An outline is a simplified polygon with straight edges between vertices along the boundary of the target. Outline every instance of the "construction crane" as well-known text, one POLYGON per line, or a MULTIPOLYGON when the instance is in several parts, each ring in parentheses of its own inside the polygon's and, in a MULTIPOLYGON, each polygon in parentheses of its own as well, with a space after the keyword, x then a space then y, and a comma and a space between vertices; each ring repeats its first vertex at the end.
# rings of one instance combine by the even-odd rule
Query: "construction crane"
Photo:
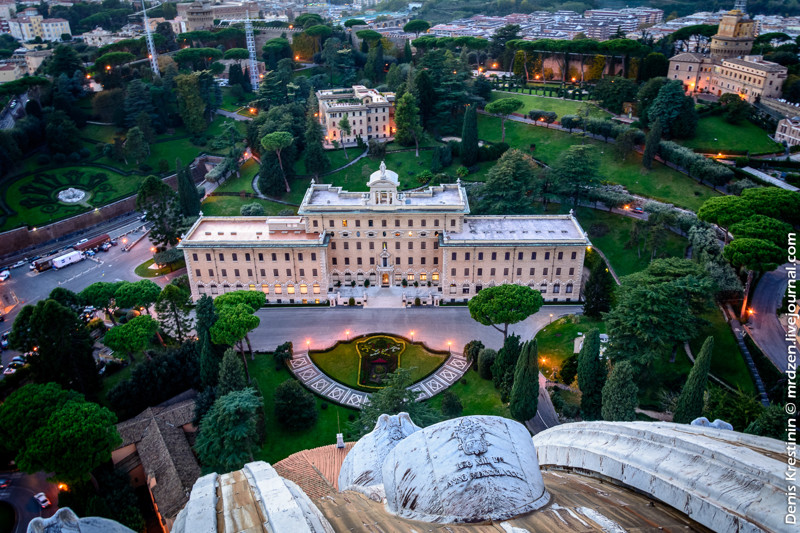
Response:
MULTIPOLYGON (((146 39, 148 50, 150 64, 155 77, 160 78, 160 72, 158 67, 156 47, 155 48, 151 30, 146 12, 148 8, 145 5, 144 0, 142 0, 143 16, 143 22, 146 35, 146 39)), ((155 6, 151 6, 151 8, 156 7, 161 4, 156 4, 155 6)))
POLYGON ((249 10, 246 11, 245 28, 247 49, 249 53, 249 70, 251 90, 255 92, 258 91, 259 81, 259 75, 257 62, 256 51, 252 22, 249 16, 249 10))

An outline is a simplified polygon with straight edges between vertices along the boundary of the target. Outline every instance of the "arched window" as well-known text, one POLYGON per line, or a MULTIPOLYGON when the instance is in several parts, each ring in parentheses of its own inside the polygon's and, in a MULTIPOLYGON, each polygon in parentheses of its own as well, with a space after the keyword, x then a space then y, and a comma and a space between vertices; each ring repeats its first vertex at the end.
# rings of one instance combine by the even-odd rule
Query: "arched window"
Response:
POLYGON ((312 287, 314 295, 315 294, 320 294, 320 287, 318 283, 314 283, 313 287, 312 287))
POLYGON ((308 289, 306 284, 300 284, 300 293, 302 294, 306 294, 308 293, 308 289))
POLYGON ((573 291, 573 285, 572 283, 568 283, 566 286, 566 292, 567 294, 571 294, 573 291))

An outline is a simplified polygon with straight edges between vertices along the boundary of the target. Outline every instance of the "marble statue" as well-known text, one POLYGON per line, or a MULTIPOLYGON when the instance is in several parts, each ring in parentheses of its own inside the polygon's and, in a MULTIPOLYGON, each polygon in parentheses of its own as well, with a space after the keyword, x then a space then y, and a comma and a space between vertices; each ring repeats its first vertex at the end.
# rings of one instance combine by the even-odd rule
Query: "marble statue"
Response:
POLYGON ((385 178, 386 172, 386 168, 385 161, 382 161, 380 165, 381 179, 385 178))

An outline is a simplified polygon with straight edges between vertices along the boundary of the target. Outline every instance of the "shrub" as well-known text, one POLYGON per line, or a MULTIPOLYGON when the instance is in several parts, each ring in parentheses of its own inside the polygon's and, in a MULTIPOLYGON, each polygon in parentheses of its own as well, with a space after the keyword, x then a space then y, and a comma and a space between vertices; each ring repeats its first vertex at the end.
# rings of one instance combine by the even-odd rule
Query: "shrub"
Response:
POLYGON ((50 164, 51 160, 50 156, 46 154, 40 154, 37 158, 37 163, 42 166, 50 164))
POLYGON ((452 418, 460 416, 463 410, 463 406, 458 396, 450 390, 448 390, 443 393, 442 398, 441 410, 443 415, 449 418, 452 418))
POLYGON ((88 330, 92 331, 97 330, 105 331, 106 327, 102 319, 100 318, 94 318, 88 322, 86 326, 88 330))
POLYGON ((420 306, 421 305, 421 301, 419 297, 415 297, 414 301, 414 305, 416 306, 420 306))
POLYGON ((207 143, 207 138, 203 135, 197 135, 190 138, 190 142, 194 145, 197 146, 205 146, 207 143))
POLYGON ((348 301, 348 305, 351 306, 355 306, 356 304, 355 298, 354 297, 350 297, 348 301))
POLYGON ((478 372, 482 379, 492 379, 492 366, 497 356, 497 351, 490 349, 484 349, 479 353, 478 364, 478 372))
POLYGON ((91 152, 88 148, 84 147, 83 147, 78 152, 81 158, 83 159, 87 158, 91 156, 91 152))
POLYGON ((169 172, 170 168, 169 164, 167 160, 163 158, 160 158, 157 164, 159 173, 165 173, 169 172))
POLYGON ((488 145, 480 146, 478 157, 479 161, 494 161, 498 159, 509 149, 509 144, 501 142, 488 145))
POLYGON ((364 282, 364 286, 365 288, 370 286, 370 281, 369 279, 365 279, 364 282))
POLYGON ((71 152, 68 156, 69 161, 72 162, 79 162, 81 158, 80 154, 77 152, 71 152))
POLYGON ((377 159, 381 159, 385 158, 386 152, 386 143, 381 142, 376 139, 370 139, 368 143, 370 157, 377 159))
POLYGON ((151 172, 153 169, 149 164, 145 163, 141 163, 138 167, 142 172, 151 172))
POLYGON ((293 357, 293 343, 290 341, 288 341, 278 346, 273 354, 274 359, 276 364, 276 368, 280 368, 293 357))
POLYGON ((276 389, 274 394, 275 416, 279 423, 290 430, 299 430, 308 429, 316 423, 318 416, 315 397, 300 385, 301 384, 294 379, 282 382, 276 389))
POLYGON ((465 178, 469 173, 469 169, 463 166, 460 166, 456 171, 456 175, 460 178, 465 178))

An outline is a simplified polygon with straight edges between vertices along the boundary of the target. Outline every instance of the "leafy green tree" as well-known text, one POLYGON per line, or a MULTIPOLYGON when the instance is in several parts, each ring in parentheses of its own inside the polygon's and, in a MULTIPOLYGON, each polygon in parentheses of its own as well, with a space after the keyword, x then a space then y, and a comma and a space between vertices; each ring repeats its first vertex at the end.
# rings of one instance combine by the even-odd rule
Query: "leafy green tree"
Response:
POLYGON ((211 337, 212 341, 216 344, 234 345, 238 347, 242 358, 249 383, 251 382, 249 371, 245 357, 243 341, 249 331, 256 328, 260 323, 260 319, 253 315, 254 309, 248 305, 243 303, 237 303, 219 308, 218 319, 210 329, 211 337))
POLYGON ((516 98, 502 98, 486 104, 485 111, 488 113, 498 115, 501 117, 501 130, 502 128, 501 142, 505 142, 505 123, 508 117, 509 116, 523 107, 525 103, 521 100, 516 98))
POLYGON ((243 364, 239 357, 233 349, 227 349, 224 354, 219 369, 219 374, 217 382, 216 391, 217 396, 221 397, 231 392, 245 389, 247 386, 247 380, 243 364))
POLYGON ((146 211, 146 220, 153 225, 150 231, 149 238, 154 244, 162 246, 175 246, 178 242, 181 230, 181 219, 180 206, 177 194, 165 183, 157 177, 150 175, 141 184, 137 193, 136 204, 137 210, 146 211))
POLYGON ((243 48, 232 48, 224 51, 224 59, 228 60, 232 60, 241 61, 249 59, 249 53, 247 49, 243 48))
POLYGON ((99 379, 95 362, 92 353, 93 342, 87 329, 74 312, 52 299, 39 300, 35 305, 25 305, 14 320, 10 335, 10 346, 21 352, 34 352, 28 359, 33 380, 38 383, 56 382, 63 387, 73 389, 86 394, 93 394, 99 387, 99 379))
POLYGON ((80 132, 75 123, 67 114, 60 110, 56 109, 46 114, 45 127, 45 136, 48 148, 54 153, 68 154, 79 151, 82 146, 80 138, 80 132))
POLYGON ((665 77, 656 77, 649 80, 639 88, 636 98, 640 121, 643 127, 648 127, 653 125, 648 115, 648 110, 650 106, 657 97, 660 90, 669 80, 665 77))
POLYGON ((148 346, 150 341, 157 332, 159 325, 157 321, 148 315, 140 315, 130 320, 124 324, 110 329, 105 335, 102 343, 113 350, 127 353, 132 361, 136 361, 134 354, 142 351, 148 346))
POLYGON ((463 410, 463 406, 458 396, 450 390, 446 390, 442 395, 441 411, 443 416, 446 418, 455 418, 461 416, 463 410))
POLYGON ((513 418, 523 423, 533 418, 536 414, 538 406, 539 386, 539 373, 537 340, 525 342, 522 348, 522 352, 516 363, 513 384, 510 395, 510 411, 513 418))
POLYGON ((194 217, 199 214, 201 207, 200 199, 192 178, 190 168, 181 165, 180 160, 176 160, 176 165, 178 185, 178 198, 182 215, 186 217, 194 217))
POLYGON ((407 33, 414 33, 418 39, 420 33, 427 32, 431 27, 430 23, 424 20, 419 19, 415 19, 410 21, 403 26, 403 31, 407 33))
POLYGON ((161 292, 160 286, 151 280, 144 279, 136 282, 124 283, 119 284, 115 293, 115 299, 118 306, 122 308, 132 308, 141 307, 149 313, 149 307, 153 305, 158 299, 161 292))
POLYGON ((439 418, 427 402, 418 402, 417 399, 420 393, 408 388, 412 382, 410 370, 400 367, 394 372, 387 375, 385 379, 383 388, 373 393, 368 404, 362 407, 358 418, 354 423, 353 428, 354 436, 360 437, 373 430, 376 423, 381 414, 393 415, 402 412, 408 413, 415 424, 422 427, 438 422, 439 418))
POLYGON ((477 372, 478 368, 478 357, 481 351, 485 348, 482 342, 478 340, 472 340, 467 343, 464 347, 462 352, 467 361, 472 364, 473 369, 477 372))
POLYGON ((651 169, 653 160, 658 153, 660 143, 661 143, 662 132, 661 121, 656 119, 647 135, 643 154, 642 165, 647 169, 651 169))
POLYGON ((281 151, 291 145, 294 139, 291 133, 283 131, 276 132, 270 133, 261 138, 261 145, 264 149, 275 153, 277 157, 281 172, 284 177, 284 182, 287 193, 291 191, 289 183, 286 177, 281 158, 281 151))
POLYGON ((196 332, 197 332, 200 357, 200 371, 202 382, 204 387, 210 387, 215 385, 217 381, 221 358, 213 347, 211 339, 210 329, 216 321, 218 317, 211 297, 207 295, 202 295, 196 304, 196 332))
POLYGON ((414 144, 416 149, 415 155, 419 158, 419 142, 423 132, 420 120, 419 110, 414 95, 407 91, 400 99, 396 105, 395 118, 396 131, 395 134, 395 139, 400 145, 407 146, 414 144))
POLYGON ((137 127, 133 127, 128 130, 125 143, 125 150, 126 158, 132 158, 137 165, 145 159, 146 159, 150 152, 150 148, 145 139, 143 132, 137 127))
POLYGON ((199 434, 196 441, 195 448, 203 465, 214 471, 227 472, 240 469, 247 463, 254 460, 254 453, 258 450, 260 443, 258 427, 263 408, 261 400, 252 387, 232 392, 217 399, 212 407, 201 421, 199 434))
POLYGON ((461 161, 464 166, 469 167, 477 163, 479 150, 478 141, 477 114, 476 106, 474 104, 467 107, 464 115, 460 153, 461 161))
MULTIPOLYGON (((147 84, 138 79, 132 81, 128 85, 125 91, 125 95, 123 107, 124 111, 124 120, 125 126, 130 127, 136 126, 138 117, 143 113, 149 115, 155 112, 151 92, 147 84)), ((119 100, 115 103, 119 107, 119 100)))
POLYGON ((673 418, 673 422, 687 424, 702 414, 704 403, 704 397, 713 354, 714 338, 710 336, 706 339, 685 383, 677 402, 677 406, 673 418))
POLYGON ((594 89, 594 97, 599 101, 601 106, 609 110, 614 113, 619 114, 623 112, 623 104, 626 102, 633 102, 636 98, 638 87, 635 81, 621 77, 606 77, 598 81, 594 89))
POLYGON ((720 96, 718 101, 722 106, 724 110, 724 117, 726 121, 732 124, 736 124, 740 123, 747 118, 751 110, 751 106, 737 94, 733 93, 727 93, 720 96))
POLYGON ((327 26, 322 24, 318 24, 310 27, 305 30, 306 34, 314 39, 315 44, 314 49, 314 54, 322 49, 322 40, 326 39, 331 36, 332 32, 331 28, 327 26))
POLYGON ((57 77, 63 74, 71 76, 77 71, 84 72, 84 65, 76 49, 70 46, 59 44, 53 49, 53 53, 47 64, 46 72, 51 76, 57 77))
POLYGON ((341 132, 341 140, 342 148, 345 154, 346 159, 350 160, 346 150, 346 143, 345 138, 351 135, 352 131, 351 125, 347 115, 344 115, 342 119, 338 122, 338 126, 341 132))
POLYGON ((740 196, 720 196, 710 198, 703 203, 697 213, 698 218, 703 221, 718 225, 722 228, 725 234, 725 242, 727 245, 727 239, 728 229, 731 225, 746 219, 750 217, 753 213, 747 201, 740 196))
POLYGON ((313 395, 308 391, 296 380, 290 379, 277 386, 274 395, 275 417, 281 425, 293 431, 305 430, 310 428, 316 423, 318 416, 316 401, 313 395))
POLYGON ((56 301, 65 307, 69 309, 74 313, 78 314, 84 309, 84 304, 79 295, 63 287, 57 287, 52 290, 47 298, 56 301))
POLYGON ((343 24, 344 27, 349 29, 353 27, 354 26, 367 26, 367 22, 362 19, 347 19, 343 24))
POLYGON ((364 74, 374 83, 378 83, 383 79, 384 59, 384 50, 381 41, 376 41, 375 45, 370 47, 367 56, 367 60, 364 67, 364 74))
POLYGON ((492 327, 504 334, 504 342, 508 335, 508 325, 520 322, 538 311, 544 302, 540 292, 526 286, 511 284, 504 284, 496 286, 485 288, 469 301, 468 305, 471 317, 478 322, 484 325, 492 327), (498 324, 503 325, 502 329, 498 324))
POLYGON ((69 482, 85 481, 90 479, 92 470, 111 458, 111 453, 122 441, 115 427, 116 417, 111 411, 95 403, 79 398, 58 406, 53 405, 48 417, 40 420, 41 424, 26 440, 25 444, 16 457, 17 466, 22 470, 31 474, 42 471, 53 473, 53 479, 69 482))
POLYGON ((493 378, 492 371, 493 366, 498 354, 496 350, 485 348, 480 351, 478 358, 478 371, 481 378, 488 380, 493 378))
POLYGON ((199 77, 197 73, 180 75, 175 77, 176 89, 179 113, 188 131, 193 134, 198 134, 206 130, 207 124, 205 117, 206 111, 206 104, 202 97, 199 84, 199 77))
POLYGON ((193 327, 193 322, 190 315, 191 307, 191 295, 174 284, 168 284, 161 292, 156 302, 155 307, 162 328, 166 332, 181 344, 193 327))
POLYGON ((499 351, 491 368, 492 377, 495 387, 501 391, 501 398, 503 402, 507 402, 513 382, 515 368, 523 346, 518 335, 512 334, 505 339, 503 347, 499 351))
POLYGON ((413 60, 413 58, 411 46, 409 40, 405 40, 403 55, 403 62, 406 63, 410 64, 413 60))
POLYGON ((243 205, 240 209, 240 214, 243 216, 265 216, 265 211, 263 205, 257 202, 252 203, 243 205))
POLYGON ((576 379, 578 367, 578 355, 572 355, 564 362, 559 372, 559 376, 562 383, 569 386, 576 379))
POLYGON ((613 301, 613 295, 616 284, 608 268, 603 260, 598 260, 593 264, 590 272, 590 276, 585 286, 584 297, 584 305, 583 309, 586 316, 595 319, 599 319, 603 313, 610 311, 613 301))
POLYGON ((596 187, 599 174, 599 160, 595 148, 589 145, 575 145, 562 152, 551 168, 551 174, 558 192, 562 197, 571 199, 574 207, 578 206, 582 200, 588 197, 590 189, 596 187))
POLYGON ((632 364, 627 361, 622 361, 614 365, 605 384, 602 389, 602 416, 605 421, 632 421, 636 419, 636 414, 635 410, 638 405, 638 388, 635 382, 635 372, 632 364))
POLYGON ((87 304, 96 308, 105 310, 107 316, 111 319, 113 324, 116 325, 116 320, 112 311, 115 294, 119 286, 123 282, 96 282, 83 289, 79 294, 80 298, 87 304))
POLYGON ((768 241, 781 248, 786 248, 788 244, 788 235, 792 230, 792 226, 788 224, 764 215, 754 215, 746 219, 736 223, 730 226, 730 232, 737 238, 749 238, 762 239, 768 241))
POLYGON ((786 259, 786 255, 785 250, 766 240, 754 238, 737 238, 726 246, 723 250, 723 256, 735 267, 742 267, 748 270, 752 270, 762 272, 773 270, 786 259))
POLYGON ((396 91, 402 82, 402 74, 401 70, 398 66, 398 64, 392 64, 388 70, 385 82, 388 87, 390 91, 396 91))
POLYGON ((307 171, 318 177, 322 173, 326 172, 330 167, 330 161, 323 147, 323 134, 322 127, 317 117, 318 113, 318 103, 314 92, 312 89, 309 95, 306 116, 306 127, 304 135, 305 145, 304 159, 307 171))
POLYGON ((681 80, 671 80, 660 89, 657 96, 647 111, 649 120, 660 120, 664 137, 689 138, 693 136, 697 121, 696 113, 693 100, 685 95, 681 80), (691 106, 686 105, 691 101, 691 106))
POLYGON ((537 170, 537 165, 533 158, 519 150, 513 149, 504 153, 495 165, 489 171, 485 185, 480 190, 480 199, 479 204, 481 212, 489 214, 521 214, 529 212, 531 204, 531 200, 528 195, 533 185, 537 170))
POLYGON ((740 197, 747 208, 751 211, 747 216, 751 214, 759 214, 771 217, 793 225, 800 225, 800 192, 787 190, 776 187, 759 187, 744 190, 740 197))
MULTIPOLYGON (((142 111, 136 117, 136 125, 142 133, 145 141, 148 145, 154 141, 155 137, 155 132, 153 128, 151 115, 146 112, 142 111)), ((149 154, 149 148, 148 151, 149 154)))
POLYGON ((749 434, 758 435, 784 441, 788 441, 788 417, 785 411, 785 407, 781 405, 772 404, 761 412, 759 416, 745 428, 744 432, 749 434))
POLYGON ((54 409, 71 401, 83 401, 83 396, 75 391, 62 389, 58 384, 52 382, 43 384, 27 384, 14 391, 0 406, 0 448, 13 454, 22 450, 28 438, 38 430, 51 415, 54 409))
POLYGON ((606 382, 607 372, 606 364, 600 357, 600 347, 599 330, 593 328, 585 336, 581 350, 578 356, 577 375, 579 387, 581 391, 581 415, 586 420, 595 420, 601 418, 602 398, 602 391, 606 382))

